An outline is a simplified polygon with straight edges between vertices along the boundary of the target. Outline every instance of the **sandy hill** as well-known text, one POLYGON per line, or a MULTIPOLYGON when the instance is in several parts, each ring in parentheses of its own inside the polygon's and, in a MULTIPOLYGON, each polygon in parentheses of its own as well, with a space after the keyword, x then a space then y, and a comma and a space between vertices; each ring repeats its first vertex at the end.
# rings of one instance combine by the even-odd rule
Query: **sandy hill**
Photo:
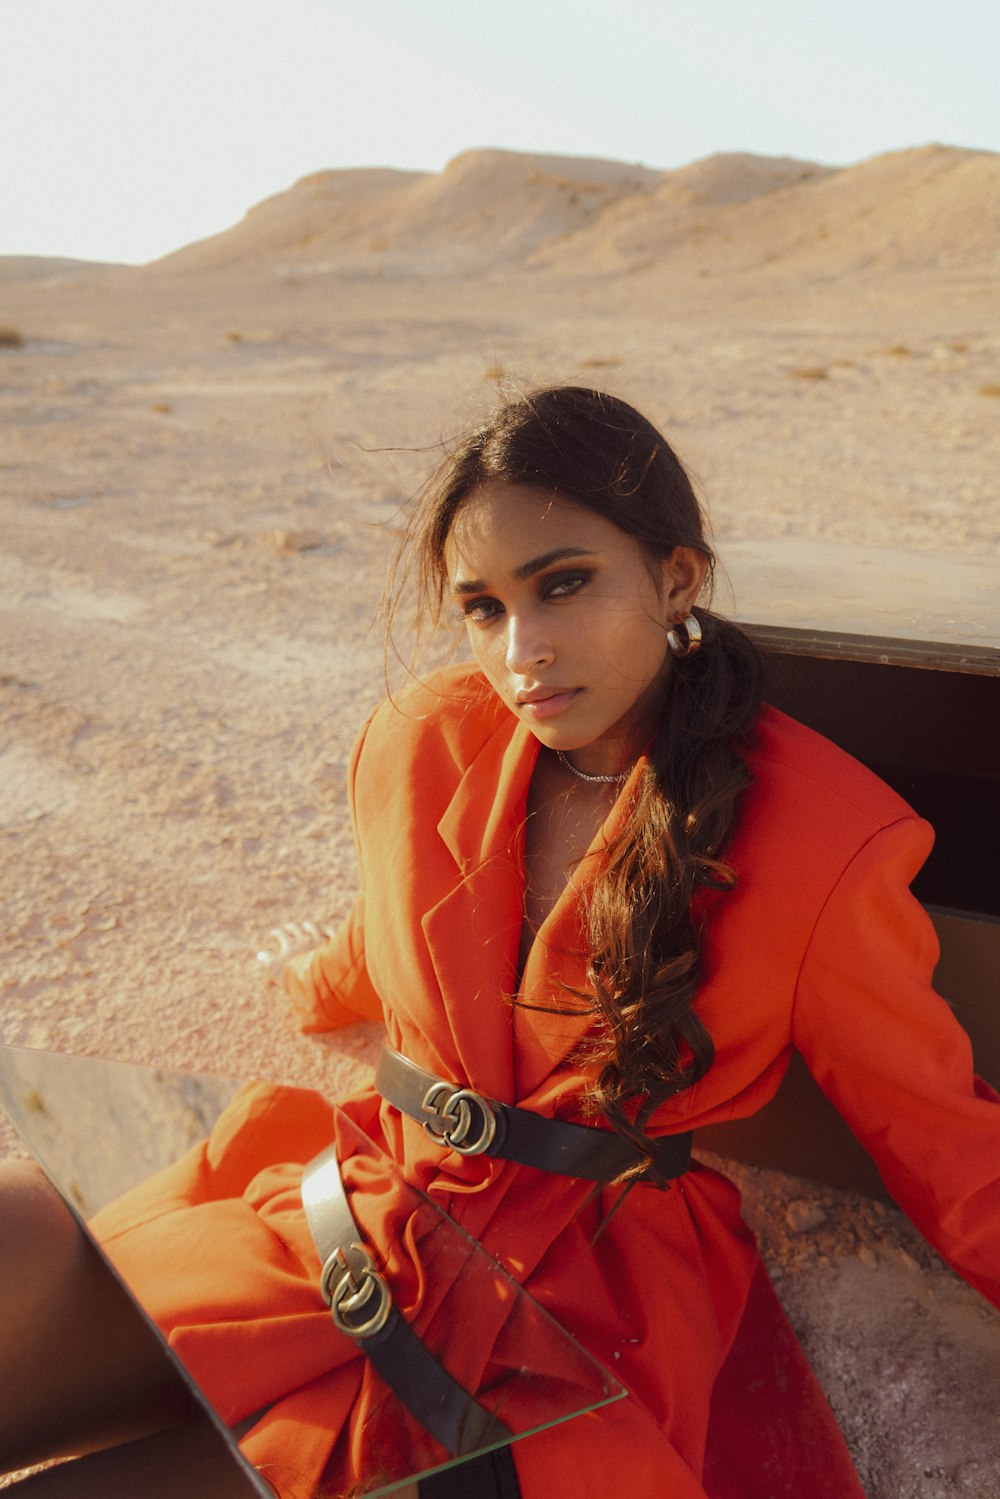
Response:
POLYGON ((551 240, 580 229, 621 198, 653 191, 663 174, 610 161, 481 150, 460 154, 440 173, 363 170, 329 171, 306 176, 286 192, 256 206, 231 230, 166 257, 159 267, 187 271, 267 263, 303 270, 389 269, 403 273, 478 272, 501 262, 517 261, 551 240))
POLYGON ((15 256, 0 256, 0 283, 35 281, 54 281, 65 282, 83 279, 96 272, 119 268, 116 263, 57 257, 19 255, 15 256))
MULTIPOLYGON (((478 150, 459 154, 440 174, 367 168, 318 172, 251 209, 239 224, 138 270, 139 278, 195 281, 201 275, 358 278, 387 277, 396 282, 479 278, 519 271, 568 277, 712 278, 753 273, 819 284, 849 274, 879 283, 897 270, 990 279, 1000 268, 1000 153, 931 145, 877 156, 850 167, 834 168, 792 158, 724 152, 666 172, 609 160, 478 150)), ((127 269, 66 260, 0 257, 0 283, 43 281, 59 284, 127 269)))
POLYGON ((676 170, 660 172, 619 162, 485 150, 463 153, 439 173, 351 170, 317 173, 252 209, 238 226, 156 262, 158 271, 181 273, 266 266, 282 273, 409 276, 478 275, 515 266, 587 274, 654 271, 665 265, 700 276, 770 268, 824 277, 869 269, 971 267, 985 269, 1000 263, 1000 154, 933 145, 879 156, 840 170, 786 157, 770 158, 738 153, 715 155, 676 170))
POLYGON ((767 157, 746 153, 717 153, 672 171, 660 173, 661 183, 678 201, 719 206, 746 201, 804 181, 833 174, 837 169, 790 157, 767 157))
POLYGON ((644 200, 620 204, 597 223, 559 245, 547 245, 539 258, 554 270, 584 263, 596 270, 644 270, 670 259, 706 275, 770 267, 785 272, 839 275, 849 271, 960 267, 1000 268, 1000 154, 931 146, 876 156, 839 171, 790 162, 784 174, 763 172, 760 157, 716 158, 664 175, 659 187, 644 200))

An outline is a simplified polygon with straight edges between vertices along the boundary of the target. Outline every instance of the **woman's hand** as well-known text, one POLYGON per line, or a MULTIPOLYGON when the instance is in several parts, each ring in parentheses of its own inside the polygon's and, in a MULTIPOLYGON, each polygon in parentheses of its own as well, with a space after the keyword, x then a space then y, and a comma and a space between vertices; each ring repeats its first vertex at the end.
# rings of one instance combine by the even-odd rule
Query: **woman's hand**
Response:
POLYGON ((264 968, 267 981, 281 987, 286 964, 292 958, 317 947, 332 934, 329 929, 310 920, 300 922, 286 922, 270 931, 264 948, 257 952, 256 960, 264 968))

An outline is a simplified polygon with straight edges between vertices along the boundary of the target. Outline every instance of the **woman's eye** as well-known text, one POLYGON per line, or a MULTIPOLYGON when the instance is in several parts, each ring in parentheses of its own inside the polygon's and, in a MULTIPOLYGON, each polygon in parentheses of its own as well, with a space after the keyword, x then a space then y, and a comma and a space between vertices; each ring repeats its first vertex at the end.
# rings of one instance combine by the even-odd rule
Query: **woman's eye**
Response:
POLYGON ((497 600, 490 598, 478 598, 470 601, 463 606, 462 614, 466 620, 481 623, 488 622, 501 612, 501 606, 497 600))
POLYGON ((576 592, 586 584, 589 579, 589 575, 581 573, 562 575, 549 580, 544 590, 544 596, 548 598, 568 596, 576 592))

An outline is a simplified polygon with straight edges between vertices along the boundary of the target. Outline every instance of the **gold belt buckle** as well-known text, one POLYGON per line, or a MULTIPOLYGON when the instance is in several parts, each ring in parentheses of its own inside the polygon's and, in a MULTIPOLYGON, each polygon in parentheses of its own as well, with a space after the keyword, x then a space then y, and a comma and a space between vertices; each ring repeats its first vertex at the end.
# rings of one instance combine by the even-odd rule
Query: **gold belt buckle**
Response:
POLYGON ((444 1081, 436 1081, 427 1089, 422 1102, 422 1111, 430 1116, 421 1122, 423 1128, 438 1145, 446 1145, 462 1154, 475 1155, 485 1152, 496 1136, 497 1118, 494 1106, 480 1094, 468 1088, 460 1087, 456 1088, 444 1081))
POLYGON ((392 1305, 392 1297, 387 1282, 377 1270, 369 1251, 356 1241, 346 1251, 340 1246, 331 1254, 321 1270, 321 1285, 336 1327, 354 1340, 370 1338, 386 1325, 392 1305), (354 1256, 359 1263, 352 1263, 349 1255, 354 1256))

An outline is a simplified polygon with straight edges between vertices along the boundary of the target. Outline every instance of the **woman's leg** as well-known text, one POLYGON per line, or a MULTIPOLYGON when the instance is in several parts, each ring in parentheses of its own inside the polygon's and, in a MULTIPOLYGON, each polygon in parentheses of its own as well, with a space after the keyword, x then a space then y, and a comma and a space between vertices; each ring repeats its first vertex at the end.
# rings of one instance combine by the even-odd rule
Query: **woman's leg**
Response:
POLYGON ((10 1486, 5 1492, 27 1499, 130 1499, 141 1494, 142 1499, 247 1499, 255 1499, 256 1493, 219 1434, 205 1416, 200 1423, 165 1431, 44 1470, 10 1486))
POLYGON ((177 1374, 160 1343, 42 1173, 34 1164, 0 1162, 0 1473, 22 1468, 47 1458, 89 1452, 194 1421, 200 1409, 177 1374))

